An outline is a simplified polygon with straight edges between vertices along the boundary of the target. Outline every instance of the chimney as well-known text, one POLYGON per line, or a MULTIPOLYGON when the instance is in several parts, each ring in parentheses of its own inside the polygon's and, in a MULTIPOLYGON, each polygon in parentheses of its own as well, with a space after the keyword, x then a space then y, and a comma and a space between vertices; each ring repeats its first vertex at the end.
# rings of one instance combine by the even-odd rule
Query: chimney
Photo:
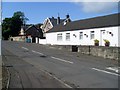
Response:
POLYGON ((69 14, 67 14, 66 17, 66 22, 71 22, 71 20, 69 14))
POLYGON ((67 14, 66 17, 67 20, 69 18, 69 14, 67 14))
POLYGON ((53 15, 52 18, 53 19, 54 19, 53 15))
POLYGON ((57 24, 60 24, 60 17, 58 15, 57 20, 57 24))

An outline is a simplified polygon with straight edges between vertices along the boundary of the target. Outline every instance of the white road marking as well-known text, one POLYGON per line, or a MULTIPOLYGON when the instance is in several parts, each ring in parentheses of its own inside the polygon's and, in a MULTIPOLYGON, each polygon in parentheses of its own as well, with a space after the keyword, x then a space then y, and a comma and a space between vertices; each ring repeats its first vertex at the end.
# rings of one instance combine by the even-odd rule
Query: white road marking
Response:
POLYGON ((52 59, 55 59, 61 61, 72 64, 74 63, 63 59, 62 59, 51 56, 52 59))
POLYGON ((29 50, 29 49, 25 47, 21 47, 22 49, 29 50))
POLYGON ((43 55, 45 54, 32 50, 32 52, 38 54, 43 55))
POLYGON ((97 71, 102 72, 113 75, 118 76, 120 76, 119 74, 114 73, 103 70, 98 69, 96 68, 92 68, 92 69, 97 71))
POLYGON ((118 73, 118 68, 116 67, 107 67, 106 69, 114 71, 118 73))
POLYGON ((66 83, 55 76, 44 70, 40 69, 43 73, 44 72, 58 81, 64 85, 69 88, 74 88, 72 87, 66 83))

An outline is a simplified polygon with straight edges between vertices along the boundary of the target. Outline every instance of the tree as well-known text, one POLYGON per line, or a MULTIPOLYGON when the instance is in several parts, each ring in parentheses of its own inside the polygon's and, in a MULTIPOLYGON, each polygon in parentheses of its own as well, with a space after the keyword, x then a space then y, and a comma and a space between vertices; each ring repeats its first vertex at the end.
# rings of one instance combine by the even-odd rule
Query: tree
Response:
POLYGON ((11 18, 6 18, 3 20, 2 27, 2 35, 5 40, 6 40, 11 36, 15 36, 19 35, 20 30, 22 25, 25 25, 26 21, 28 20, 25 16, 23 12, 17 11, 19 12, 15 12, 11 18))
POLYGON ((9 36, 11 33, 12 22, 12 18, 6 18, 3 20, 2 27, 2 35, 5 40, 9 38, 9 36))
POLYGON ((27 24, 26 23, 26 21, 30 20, 29 19, 25 17, 24 13, 20 11, 18 11, 14 13, 13 17, 19 17, 21 20, 23 25, 27 24))

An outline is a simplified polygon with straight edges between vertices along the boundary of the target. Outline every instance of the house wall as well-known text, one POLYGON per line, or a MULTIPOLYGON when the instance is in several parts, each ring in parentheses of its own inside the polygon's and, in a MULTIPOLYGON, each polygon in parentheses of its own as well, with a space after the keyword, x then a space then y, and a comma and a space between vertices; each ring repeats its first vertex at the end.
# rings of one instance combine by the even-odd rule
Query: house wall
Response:
POLYGON ((46 32, 50 30, 53 26, 48 17, 44 22, 42 26, 43 31, 46 32))
POLYGON ((120 25, 118 28, 118 46, 120 46, 120 25))
POLYGON ((47 44, 56 45, 94 45, 94 40, 97 39, 99 40, 99 44, 100 46, 104 46, 104 39, 106 39, 110 41, 110 46, 120 46, 120 39, 118 44, 118 26, 114 27, 110 27, 100 28, 91 29, 79 30, 70 31, 58 32, 46 33, 46 36, 47 44), (62 41, 57 41, 57 34, 60 34, 58 33, 62 33, 62 41), (90 32, 93 31, 95 32, 94 36, 95 35, 94 39, 90 39, 90 32), (70 33, 70 41, 66 41, 66 33, 70 33), (79 33, 82 32, 83 32, 83 38, 81 41, 79 38, 79 33), (87 38, 84 34, 88 35, 88 36, 87 38), (76 37, 74 36, 75 34, 76 36, 76 37), (113 37, 112 35, 113 33, 113 37), (109 33, 110 32, 112 33, 109 33))

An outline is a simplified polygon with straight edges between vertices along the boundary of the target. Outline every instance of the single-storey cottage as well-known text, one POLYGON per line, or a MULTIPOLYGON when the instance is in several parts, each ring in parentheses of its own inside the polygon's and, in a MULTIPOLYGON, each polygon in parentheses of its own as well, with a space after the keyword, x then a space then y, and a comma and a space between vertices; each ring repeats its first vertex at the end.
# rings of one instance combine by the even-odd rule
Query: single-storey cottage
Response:
POLYGON ((56 45, 94 45, 95 43, 95 39, 99 44, 99 46, 105 46, 105 43, 109 42, 110 47, 111 46, 115 46, 120 47, 120 32, 119 28, 120 26, 120 22, 117 22, 120 20, 119 17, 120 13, 116 13, 114 14, 103 16, 102 16, 91 18, 80 20, 64 23, 58 24, 60 25, 55 26, 50 30, 46 33, 46 42, 47 44, 56 45))

